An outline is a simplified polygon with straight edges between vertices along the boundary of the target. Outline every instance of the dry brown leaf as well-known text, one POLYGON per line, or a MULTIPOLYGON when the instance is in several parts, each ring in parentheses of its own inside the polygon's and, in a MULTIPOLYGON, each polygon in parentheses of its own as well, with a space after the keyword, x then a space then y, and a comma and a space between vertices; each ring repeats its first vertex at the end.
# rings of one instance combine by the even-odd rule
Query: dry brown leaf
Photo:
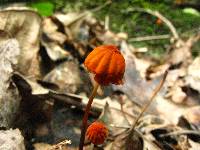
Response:
POLYGON ((200 129, 200 117, 199 119, 200 113, 200 106, 194 106, 196 107, 192 107, 187 110, 183 115, 187 120, 188 122, 194 125, 200 129))
POLYGON ((56 67, 49 73, 45 76, 43 80, 47 82, 53 83, 57 85, 58 85, 60 93, 61 92, 76 93, 78 89, 79 87, 80 89, 81 84, 83 84, 81 79, 80 76, 81 76, 80 73, 79 69, 78 64, 72 61, 68 61, 61 64, 56 67))
POLYGON ((25 75, 39 75, 39 63, 35 63, 38 61, 37 57, 39 49, 40 28, 41 24, 41 18, 36 12, 28 10, 2 10, 4 11, 0 11, 0 22, 1 22, 0 26, 0 30, 2 30, 9 34, 11 37, 16 38, 19 43, 21 50, 21 52, 19 58, 19 66, 18 64, 19 71, 25 75), (30 73, 29 69, 30 70, 32 71, 30 73))
POLYGON ((189 140, 189 142, 190 146, 188 150, 199 150, 200 146, 200 143, 195 142, 191 140, 189 140))
POLYGON ((109 30, 104 32, 105 31, 101 30, 105 33, 102 34, 102 32, 99 32, 101 33, 96 35, 99 40, 102 41, 103 44, 110 44, 119 45, 122 40, 126 40, 127 38, 127 34, 125 33, 119 33, 117 34, 109 30))
POLYGON ((19 129, 11 129, 7 130, 0 130, 0 149, 3 150, 25 150, 24 139, 24 138, 21 134, 21 133, 19 129))
POLYGON ((13 83, 11 79, 12 75, 14 71, 14 66, 15 68, 18 63, 18 57, 20 53, 20 50, 18 42, 14 39, 10 39, 2 42, 0 40, 0 70, 1 74, 0 79, 0 118, 0 127, 7 127, 7 128, 11 127, 12 124, 14 120, 16 113, 18 110, 21 98, 16 87, 13 83))
POLYGON ((68 52, 64 50, 63 45, 64 43, 67 39, 66 35, 64 33, 57 31, 59 30, 58 25, 55 24, 52 20, 52 18, 45 18, 43 21, 42 27, 43 29, 42 43, 44 47, 45 47, 48 54, 50 58, 54 61, 65 58, 70 55, 69 54, 68 52))
MULTIPOLYGON (((146 76, 147 69, 151 66, 152 62, 148 60, 143 59, 139 59, 135 57, 134 56, 135 66, 138 71, 139 71, 140 75, 144 80, 146 76)), ((162 75, 164 72, 163 70, 162 75)))
POLYGON ((186 83, 192 87, 192 88, 196 90, 200 93, 200 57, 195 58, 194 60, 188 68, 188 74, 186 78, 186 83))
POLYGON ((53 147, 52 146, 52 145, 45 143, 37 143, 33 144, 33 145, 35 149, 36 150, 48 150, 53 147))
MULTIPOLYGON (((143 105, 146 103, 149 97, 153 90, 159 82, 159 79, 160 77, 150 82, 149 82, 144 79, 142 79, 139 73, 136 69, 135 62, 135 57, 131 52, 128 45, 124 40, 121 45, 121 50, 126 61, 126 68, 124 76, 124 83, 122 86, 118 86, 112 85, 114 90, 118 90, 123 92, 133 101, 137 104, 142 106, 143 105)), ((152 104, 149 109, 150 110, 153 112, 155 111, 155 106, 156 105, 152 104)))
POLYGON ((139 134, 135 131, 134 132, 129 130, 130 131, 126 131, 117 137, 115 139, 113 143, 112 144, 112 148, 110 149, 115 150, 120 150, 118 149, 123 150, 143 150, 143 140, 139 134))
POLYGON ((55 14, 55 17, 64 25, 65 29, 65 33, 67 33, 67 35, 68 35, 70 39, 80 39, 78 38, 81 26, 82 25, 84 20, 87 19, 84 17, 88 17, 91 18, 91 13, 87 12, 84 13, 73 13, 63 14, 59 13, 55 14))
POLYGON ((188 39, 186 41, 180 40, 182 39, 177 40, 177 42, 175 44, 174 48, 170 54, 169 53, 168 59, 169 57, 168 61, 170 64, 175 65, 182 63, 182 66, 185 67, 186 67, 191 63, 192 59, 192 55, 191 50, 195 43, 199 41, 200 37, 200 35, 198 32, 197 34, 192 36, 188 39))
POLYGON ((130 127, 130 125, 129 121, 125 118, 120 110, 110 109, 112 108, 110 108, 108 103, 106 103, 106 104, 98 120, 99 120, 105 123, 111 132, 110 134, 114 135, 112 136, 118 135, 118 134, 123 132, 126 128, 130 127))

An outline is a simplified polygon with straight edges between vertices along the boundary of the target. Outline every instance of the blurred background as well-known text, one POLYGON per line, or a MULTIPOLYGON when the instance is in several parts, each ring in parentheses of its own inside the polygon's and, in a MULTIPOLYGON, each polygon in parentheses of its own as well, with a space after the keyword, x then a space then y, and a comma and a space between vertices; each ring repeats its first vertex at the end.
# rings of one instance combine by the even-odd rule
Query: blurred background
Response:
POLYGON ((89 150, 93 148, 99 150, 119 150, 133 149, 142 150, 146 149, 155 150, 198 150, 200 146, 200 44, 200 0, 194 0, 42 0, 0 0, 0 96, 0 150, 7 148, 21 150, 55 150, 60 146, 64 150, 78 148, 82 118, 90 93, 95 83, 92 75, 88 72, 83 63, 88 54, 96 47, 100 45, 111 44, 117 45, 126 60, 126 68, 124 76, 124 84, 120 86, 115 85, 103 86, 99 88, 92 107, 88 123, 98 120, 103 122, 109 129, 109 135, 104 144, 97 146, 92 145, 87 139, 84 147, 89 150), (154 100, 145 114, 139 121, 135 131, 131 128, 144 105, 148 103, 152 94, 161 81, 166 70, 169 71, 163 87, 154 100), (128 136, 134 136, 133 140, 128 136))
MULTIPOLYGON (((129 38, 129 42, 136 47, 147 47, 148 51, 145 54, 150 56, 156 59, 165 55, 166 51, 169 47, 170 43, 169 32, 169 28, 160 19, 153 15, 141 11, 133 10, 136 8, 142 8, 146 9, 157 10, 172 22, 176 29, 179 34, 184 38, 188 37, 195 32, 199 31, 200 17, 200 1, 198 0, 115 0, 111 1, 105 0, 97 0, 93 1, 89 0, 1 0, 1 4, 10 4, 16 2, 26 3, 25 5, 32 8, 36 10, 43 16, 51 16, 53 13, 58 12, 68 13, 69 12, 77 12, 90 11, 100 6, 104 7, 92 14, 99 20, 104 21, 109 18, 109 27, 112 31, 117 32, 126 32, 129 38), (137 37, 142 37, 146 36, 155 36, 151 41, 151 37, 143 39, 137 37)), ((199 43, 192 49, 193 56, 197 56, 199 53, 199 43)))

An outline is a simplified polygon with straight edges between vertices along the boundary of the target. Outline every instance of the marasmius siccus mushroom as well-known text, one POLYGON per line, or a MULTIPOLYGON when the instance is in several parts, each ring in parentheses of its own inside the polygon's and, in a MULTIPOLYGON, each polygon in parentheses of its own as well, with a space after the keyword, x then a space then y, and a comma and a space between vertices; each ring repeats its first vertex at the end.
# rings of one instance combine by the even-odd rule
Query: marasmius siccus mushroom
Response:
POLYGON ((99 85, 103 85, 105 86, 111 84, 109 83, 118 85, 123 83, 123 78, 125 70, 125 59, 116 46, 112 45, 104 45, 96 47, 90 54, 89 54, 85 60, 84 64, 89 71, 95 74, 94 78, 96 82, 96 84, 89 98, 88 104, 87 104, 84 115, 82 123, 81 137, 80 139, 79 150, 83 150, 83 147, 84 143, 88 117, 91 106, 92 103, 98 89, 99 85))
POLYGON ((93 122, 87 129, 86 134, 87 139, 92 142, 92 143, 96 145, 103 144, 108 135, 108 130, 104 123, 97 121, 93 122))

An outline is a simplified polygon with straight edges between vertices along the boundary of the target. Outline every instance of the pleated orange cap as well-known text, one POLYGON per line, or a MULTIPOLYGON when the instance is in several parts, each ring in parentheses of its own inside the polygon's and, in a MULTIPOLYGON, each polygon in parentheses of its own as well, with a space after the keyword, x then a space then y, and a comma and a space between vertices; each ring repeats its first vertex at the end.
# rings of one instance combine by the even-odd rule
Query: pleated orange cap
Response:
POLYGON ((108 130, 104 124, 100 122, 95 121, 95 122, 92 123, 88 128, 86 132, 86 136, 88 139, 89 140, 94 144, 96 145, 103 144, 108 135, 108 130))
POLYGON ((97 47, 89 54, 85 60, 84 64, 90 72, 94 73, 95 75, 95 81, 102 85, 107 85, 111 83, 114 84, 118 85, 123 83, 122 79, 123 79, 124 74, 125 70, 125 60, 123 56, 120 52, 116 46, 112 45, 104 45, 97 47))

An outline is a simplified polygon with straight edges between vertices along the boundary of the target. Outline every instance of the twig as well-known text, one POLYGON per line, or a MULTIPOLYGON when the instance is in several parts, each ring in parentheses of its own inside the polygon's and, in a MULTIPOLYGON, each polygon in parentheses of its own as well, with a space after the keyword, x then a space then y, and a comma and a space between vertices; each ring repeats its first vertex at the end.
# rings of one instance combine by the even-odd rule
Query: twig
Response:
POLYGON ((134 11, 142 12, 147 13, 151 15, 155 16, 163 21, 168 27, 172 33, 173 36, 175 40, 178 40, 179 38, 179 36, 175 28, 171 22, 165 17, 162 15, 157 11, 153 11, 149 9, 137 8, 133 8, 131 9, 125 10, 129 12, 134 11))
POLYGON ((159 84, 153 92, 151 97, 149 101, 143 108, 141 112, 137 118, 136 119, 132 127, 131 126, 131 130, 135 130, 134 129, 136 126, 138 122, 143 115, 144 113, 153 101, 155 97, 162 87, 166 79, 168 72, 167 70, 164 74, 163 78, 160 82, 159 84))
POLYGON ((119 100, 122 114, 124 118, 128 123, 130 125, 131 125, 127 117, 126 116, 123 106, 123 99, 121 95, 119 95, 119 100))
POLYGON ((68 24, 69 25, 70 25, 77 21, 78 20, 85 17, 92 12, 93 13, 98 11, 102 9, 108 5, 111 4, 111 1, 107 1, 102 5, 97 7, 89 11, 86 11, 82 13, 75 18, 73 18, 75 19, 68 24))
POLYGON ((69 26, 73 24, 79 20, 83 19, 88 16, 91 12, 94 13, 100 10, 110 4, 111 4, 111 1, 106 1, 104 4, 93 9, 88 11, 85 11, 74 17, 73 20, 72 20, 66 24, 63 25, 62 21, 58 19, 59 18, 55 16, 57 15, 53 16, 50 17, 54 23, 55 23, 59 26, 63 33, 66 33, 69 37, 70 40, 72 38, 72 34, 71 31, 64 27, 65 26, 69 26))
POLYGON ((136 131, 145 141, 149 143, 157 150, 161 150, 161 148, 157 146, 154 142, 151 141, 146 137, 138 130, 136 128, 136 131))
POLYGON ((91 12, 96 12, 102 9, 108 5, 112 3, 112 0, 109 0, 107 1, 103 4, 91 10, 91 12))
POLYGON ((189 134, 193 134, 200 135, 200 132, 199 131, 187 130, 182 130, 180 131, 175 131, 165 134, 160 135, 160 137, 170 136, 175 135, 189 134))
MULTIPOLYGON (((80 109, 85 109, 85 108, 87 104, 88 97, 74 94, 70 93, 64 93, 64 94, 53 91, 51 91, 47 94, 37 95, 40 99, 44 99, 45 100, 51 98, 64 104, 68 105, 66 106, 71 105, 75 106, 80 109)), ((91 108, 91 110, 94 116, 95 113, 95 116, 99 116, 102 111, 102 110, 104 107, 104 103, 102 103, 102 99, 96 99, 95 104, 94 102, 91 108)), ((137 117, 129 113, 124 111, 124 113, 128 116, 132 118, 136 118, 137 117)), ((120 111, 120 108, 110 106, 112 107, 109 108, 115 110, 120 111)))
POLYGON ((58 150, 56 149, 61 150, 62 150, 62 147, 68 144, 71 144, 71 140, 65 140, 57 144, 52 146, 53 147, 48 150, 58 150))
POLYGON ((121 126, 113 124, 109 124, 110 127, 119 128, 125 129, 129 129, 131 127, 129 126, 125 126, 119 125, 121 126))
POLYGON ((104 28, 106 31, 109 30, 109 24, 110 18, 109 20, 109 15, 106 15, 105 17, 105 21, 104 28))
POLYGON ((127 41, 132 42, 136 42, 134 41, 138 42, 142 41, 155 40, 169 39, 170 37, 170 35, 166 34, 168 35, 161 35, 149 36, 139 37, 133 38, 129 38, 129 40, 127 41))
POLYGON ((126 141, 126 144, 128 144, 132 138, 135 132, 135 128, 138 122, 143 115, 144 113, 153 101, 158 92, 159 92, 165 81, 168 73, 168 72, 167 70, 164 74, 163 78, 160 82, 158 86, 154 90, 151 97, 149 101, 143 108, 141 112, 137 118, 136 119, 134 123, 130 129, 129 132, 130 130, 130 135, 129 133, 128 137, 126 141))

